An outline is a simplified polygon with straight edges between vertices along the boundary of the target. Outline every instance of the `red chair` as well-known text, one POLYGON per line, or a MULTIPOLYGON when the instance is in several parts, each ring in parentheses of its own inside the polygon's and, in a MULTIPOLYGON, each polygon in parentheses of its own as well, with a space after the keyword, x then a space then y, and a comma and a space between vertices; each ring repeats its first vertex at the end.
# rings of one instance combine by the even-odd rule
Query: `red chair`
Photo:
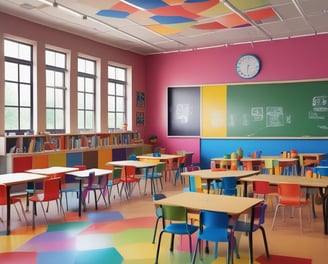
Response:
MULTIPOLYGON (((272 231, 274 226, 277 213, 279 208, 281 207, 284 209, 284 207, 297 208, 299 209, 299 214, 300 226, 301 230, 303 230, 302 221, 302 208, 306 206, 309 206, 309 210, 310 220, 311 218, 311 206, 310 200, 306 200, 302 195, 301 188, 299 184, 289 183, 282 183, 278 185, 278 187, 279 203, 277 204, 274 215, 272 225, 272 231)), ((284 211, 282 213, 283 219, 284 221, 284 211)))
MULTIPOLYGON (((21 210, 27 226, 27 220, 25 212, 22 205, 21 199, 20 199, 16 197, 10 197, 10 205, 14 205, 18 216, 20 221, 21 221, 21 217, 19 212, 16 206, 17 203, 21 204, 20 205, 21 210)), ((6 206, 7 204, 7 186, 4 184, 0 184, 0 206, 6 206)), ((2 223, 2 219, 0 217, 0 219, 2 223)))
POLYGON ((139 194, 141 193, 140 188, 140 178, 138 177, 136 177, 136 167, 134 166, 124 166, 123 169, 123 171, 121 179, 122 187, 121 185, 120 196, 124 188, 126 194, 127 200, 130 196, 131 198, 131 195, 136 184, 137 185, 138 185, 139 190, 139 194))
POLYGON ((270 186, 269 182, 267 181, 254 181, 253 184, 253 193, 254 197, 263 197, 267 202, 267 198, 269 197, 271 198, 272 206, 273 204, 273 200, 275 200, 275 204, 277 204, 278 200, 278 195, 277 188, 274 186, 270 186))
POLYGON ((61 179, 59 178, 47 178, 43 183, 43 189, 40 193, 36 193, 28 199, 33 203, 33 213, 32 224, 33 230, 35 227, 36 203, 40 202, 45 218, 45 219, 48 224, 47 220, 46 213, 44 209, 43 202, 57 201, 56 202, 58 214, 60 210, 62 212, 65 220, 65 215, 60 198, 60 183, 61 179), (58 204, 59 201, 59 206, 58 204))

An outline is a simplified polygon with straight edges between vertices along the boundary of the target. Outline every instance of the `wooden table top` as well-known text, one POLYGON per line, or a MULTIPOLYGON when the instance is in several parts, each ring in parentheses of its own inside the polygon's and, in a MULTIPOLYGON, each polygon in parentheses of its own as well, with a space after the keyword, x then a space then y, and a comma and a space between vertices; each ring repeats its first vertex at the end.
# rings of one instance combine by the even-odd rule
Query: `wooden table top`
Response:
POLYGON ((229 196, 213 194, 209 194, 194 192, 183 192, 160 200, 154 201, 155 204, 164 205, 182 206, 194 210, 206 210, 218 212, 225 212, 231 215, 239 215, 244 212, 251 208, 255 205, 263 201, 263 199, 253 198, 234 196, 229 196))
POLYGON ((95 172, 95 177, 107 175, 112 173, 112 170, 108 170, 95 168, 91 168, 93 169, 81 170, 67 173, 70 175, 80 178, 85 178, 89 176, 90 172, 95 172))
POLYGON ((26 171, 26 172, 31 173, 46 175, 54 174, 69 173, 67 172, 77 171, 78 169, 79 168, 71 167, 67 167, 53 166, 55 167, 51 167, 39 169, 31 169, 26 171))
POLYGON ((138 168, 148 168, 156 166, 159 163, 152 163, 139 161, 133 160, 122 160, 120 161, 111 161, 106 163, 107 166, 117 166, 121 167, 126 166, 134 166, 138 168))
POLYGON ((323 179, 309 178, 302 176, 294 176, 274 175, 261 174, 259 175, 241 178, 240 180, 244 182, 252 182, 258 180, 268 181, 271 184, 276 185, 282 183, 295 183, 299 184, 304 187, 312 187, 323 188, 328 187, 328 179, 323 179))
POLYGON ((216 171, 212 171, 211 169, 207 169, 205 170, 199 170, 187 172, 182 172, 181 175, 184 176, 191 176, 191 175, 195 176, 199 176, 203 179, 219 179, 225 177, 231 177, 231 176, 239 178, 246 177, 253 175, 259 174, 261 172, 259 171, 254 171, 240 170, 236 170, 216 171))

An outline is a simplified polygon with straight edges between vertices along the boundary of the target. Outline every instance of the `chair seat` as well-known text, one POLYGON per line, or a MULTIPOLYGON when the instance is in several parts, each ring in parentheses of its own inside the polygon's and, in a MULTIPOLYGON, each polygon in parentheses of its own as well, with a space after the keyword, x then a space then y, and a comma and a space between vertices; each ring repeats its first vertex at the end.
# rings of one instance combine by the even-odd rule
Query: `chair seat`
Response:
POLYGON ((173 223, 168 225, 164 228, 165 232, 172 233, 180 235, 187 234, 191 234, 197 231, 198 229, 198 227, 197 226, 189 225, 190 224, 186 225, 185 223, 173 223))

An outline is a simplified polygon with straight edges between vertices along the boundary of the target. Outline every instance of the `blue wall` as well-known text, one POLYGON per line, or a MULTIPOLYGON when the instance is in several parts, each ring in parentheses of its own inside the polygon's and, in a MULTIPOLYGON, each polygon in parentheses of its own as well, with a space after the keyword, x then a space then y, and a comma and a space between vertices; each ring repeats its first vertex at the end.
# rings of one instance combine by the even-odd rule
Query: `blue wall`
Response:
POLYGON ((210 168, 210 162, 211 158, 219 157, 223 157, 224 154, 229 154, 233 152, 236 152, 239 147, 243 149, 245 157, 252 152, 260 150, 262 151, 262 155, 266 156, 277 155, 281 155, 281 151, 288 151, 294 149, 298 151, 298 153, 328 153, 328 139, 238 139, 232 138, 234 139, 201 139, 200 146, 200 165, 202 169, 210 168))

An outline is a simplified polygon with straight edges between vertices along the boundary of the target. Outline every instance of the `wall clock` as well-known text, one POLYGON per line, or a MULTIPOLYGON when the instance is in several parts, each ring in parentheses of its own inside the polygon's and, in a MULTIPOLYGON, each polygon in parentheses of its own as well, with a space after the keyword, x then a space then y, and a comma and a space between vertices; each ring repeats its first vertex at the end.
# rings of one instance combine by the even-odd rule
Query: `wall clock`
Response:
POLYGON ((250 79, 253 78, 260 72, 261 68, 261 64, 260 60, 256 55, 248 54, 244 54, 237 60, 236 67, 237 74, 242 78, 246 79, 250 79))

